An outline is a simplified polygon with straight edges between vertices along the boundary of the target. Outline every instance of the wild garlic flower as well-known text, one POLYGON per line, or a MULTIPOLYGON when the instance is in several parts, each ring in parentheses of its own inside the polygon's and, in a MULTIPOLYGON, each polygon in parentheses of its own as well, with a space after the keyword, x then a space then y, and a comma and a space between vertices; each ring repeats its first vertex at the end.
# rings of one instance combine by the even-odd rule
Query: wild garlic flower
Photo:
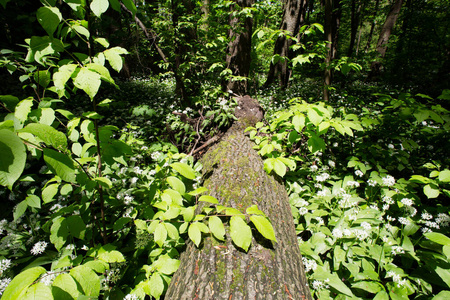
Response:
POLYGON ((316 270, 317 266, 317 265, 316 261, 308 259, 304 257, 302 257, 303 264, 305 268, 305 272, 309 272, 311 270, 316 270))
POLYGON ((405 253, 404 249, 400 246, 393 246, 391 252, 394 256, 398 254, 403 254, 405 253))
POLYGON ((0 276, 2 276, 4 272, 5 271, 10 268, 12 264, 10 259, 4 259, 0 261, 0 276))
POLYGON ((314 280, 312 284, 313 289, 316 290, 328 289, 329 287, 329 285, 327 284, 329 281, 328 277, 326 280, 322 281, 318 280, 314 280))
POLYGON ((431 220, 433 217, 431 214, 426 211, 424 211, 421 215, 422 220, 426 221, 427 220, 431 220))
POLYGON ((403 198, 401 201, 402 204, 406 206, 412 206, 413 204, 413 200, 412 200, 408 198, 403 198))
POLYGON ((360 186, 359 182, 355 181, 348 181, 347 184, 347 186, 354 188, 354 187, 358 187, 360 186))
POLYGON ((354 172, 356 176, 361 177, 363 177, 364 173, 360 170, 357 170, 354 172))
POLYGON ((299 210, 299 214, 302 215, 304 215, 308 213, 308 209, 305 207, 301 207, 299 210))
POLYGON ((11 281, 11 278, 3 278, 1 279, 0 280, 0 295, 2 295, 4 291, 11 281))
POLYGON ((321 182, 323 182, 330 178, 330 175, 327 173, 323 173, 317 176, 316 177, 316 181, 321 182))
POLYGON ((407 219, 403 217, 399 217, 398 220, 401 224, 405 225, 405 226, 410 224, 410 221, 407 219))
POLYGON ((370 178, 367 182, 369 186, 375 187, 377 184, 377 182, 375 180, 371 179, 370 178))
POLYGON ((44 252, 48 244, 48 243, 44 241, 40 241, 36 243, 30 251, 32 255, 38 255, 44 252))
POLYGON ((389 175, 386 175, 388 176, 382 178, 383 185, 390 187, 394 185, 395 183, 395 178, 393 176, 389 175))
POLYGON ((139 300, 139 297, 137 295, 133 294, 127 294, 124 298, 124 300, 139 300))

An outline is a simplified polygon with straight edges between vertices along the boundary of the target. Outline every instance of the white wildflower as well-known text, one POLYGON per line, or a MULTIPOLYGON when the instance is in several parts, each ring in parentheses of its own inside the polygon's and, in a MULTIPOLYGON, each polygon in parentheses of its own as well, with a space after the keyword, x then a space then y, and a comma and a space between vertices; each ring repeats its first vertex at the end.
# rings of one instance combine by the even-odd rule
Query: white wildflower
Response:
POLYGON ((0 276, 2 276, 4 272, 5 271, 9 268, 10 268, 12 264, 10 259, 4 259, 0 261, 0 276))
POLYGON ((392 198, 388 196, 384 196, 382 199, 383 202, 390 205, 394 204, 394 202, 392 198))
POLYGON ((128 206, 129 205, 130 205, 133 199, 133 197, 129 195, 125 195, 124 198, 124 204, 128 206))
POLYGON ((369 237, 369 233, 366 230, 356 229, 354 233, 355 233, 355 234, 358 239, 358 240, 362 241, 368 238, 369 237))
POLYGON ((431 220, 433 217, 431 214, 425 211, 421 214, 422 221, 423 220, 431 220))
POLYGON ((315 271, 317 267, 317 265, 316 261, 307 259, 308 258, 302 257, 302 260, 305 268, 305 272, 309 272, 311 270, 315 271))
POLYGON ((352 187, 358 187, 360 186, 359 182, 355 181, 348 181, 347 184, 347 186, 352 187))
POLYGON ((406 206, 411 206, 413 205, 413 201, 411 199, 407 198, 403 198, 401 201, 402 204, 406 206))
POLYGON ((11 281, 11 278, 3 278, 1 279, 0 280, 0 295, 2 295, 4 291, 11 281))
POLYGON ((382 178, 383 184, 384 185, 389 187, 394 185, 395 183, 395 178, 393 176, 389 175, 386 175, 388 176, 382 178))
POLYGON ((329 279, 327 279, 323 281, 318 280, 314 280, 312 284, 314 290, 328 289, 329 287, 329 285, 327 284, 329 281, 329 279))
POLYGON ((75 249, 75 245, 73 244, 68 244, 65 248, 68 250, 74 250, 75 249))
POLYGON ((323 173, 317 176, 316 177, 316 181, 321 182, 323 182, 330 178, 330 175, 327 173, 323 173))
POLYGON ((364 173, 360 170, 357 170, 354 172, 356 176, 361 177, 363 177, 364 173))
POLYGON ((338 239, 342 238, 343 236, 343 232, 342 230, 338 228, 334 228, 332 232, 332 235, 338 239))
POLYGON ((302 215, 304 215, 308 213, 308 209, 305 207, 301 207, 299 210, 299 214, 302 215))
POLYGON ((362 227, 366 230, 370 230, 372 228, 370 224, 367 222, 363 222, 361 223, 361 227, 362 227))
POLYGON ((405 226, 410 224, 410 221, 407 219, 403 217, 399 217, 398 220, 401 224, 405 225, 405 226))
POLYGON ((53 283, 54 279, 56 278, 58 274, 56 273, 47 272, 46 274, 41 277, 40 282, 42 282, 44 285, 49 286, 53 283))
POLYGON ((336 167, 335 166, 335 162, 330 160, 329 162, 328 160, 328 165, 332 168, 336 167))
POLYGON ((404 254, 405 253, 404 249, 400 246, 393 246, 391 252, 394 255, 400 254, 404 254))
POLYGON ((319 197, 323 197, 327 195, 327 191, 325 190, 320 190, 322 191, 318 191, 317 194, 319 197))
POLYGON ((310 168, 311 172, 314 172, 318 170, 318 166, 316 165, 311 165, 310 168))
POLYGON ((377 185, 377 182, 375 180, 371 179, 370 179, 367 181, 368 185, 373 187, 377 185))
POLYGON ((137 295, 133 294, 127 294, 124 298, 124 300, 139 300, 139 297, 137 295))
POLYGON ((30 252, 32 253, 30 254, 36 255, 40 254, 44 252, 47 246, 47 242, 43 241, 38 241, 33 247, 30 252))

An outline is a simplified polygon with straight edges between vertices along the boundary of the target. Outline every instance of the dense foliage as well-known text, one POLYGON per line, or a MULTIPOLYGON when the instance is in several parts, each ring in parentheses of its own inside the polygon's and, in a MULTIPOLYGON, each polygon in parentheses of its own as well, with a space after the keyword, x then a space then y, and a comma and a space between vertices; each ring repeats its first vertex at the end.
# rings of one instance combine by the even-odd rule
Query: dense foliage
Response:
MULTIPOLYGON (((276 240, 269 220, 256 206, 248 207, 245 215, 236 210, 218 205, 201 185, 201 166, 197 161, 203 145, 228 128, 234 119, 235 99, 220 88, 226 80, 248 80, 250 89, 266 109, 266 120, 247 130, 264 162, 265 170, 285 182, 295 219, 301 252, 313 295, 318 299, 446 299, 450 297, 450 213, 447 202, 450 195, 450 127, 448 75, 444 70, 448 64, 448 1, 408 1, 389 45, 379 83, 364 80, 376 55, 370 25, 383 22, 385 16, 369 1, 341 1, 340 55, 326 66, 327 47, 323 37, 323 10, 313 0, 297 37, 278 28, 283 9, 282 2, 258 1, 251 7, 241 8, 232 1, 205 1, 209 6, 189 1, 151 2, 126 0, 3 1, 0 19, 5 23, 0 60, 5 81, 0 98, 0 239, 0 292, 3 299, 31 299, 37 296, 49 299, 157 299, 164 295, 188 239, 198 246, 206 234, 224 241, 225 223, 230 225, 230 235, 236 246, 247 252, 255 229, 269 240, 276 240), (225 51, 230 41, 229 30, 243 30, 230 25, 231 18, 244 19, 252 15, 254 24, 250 78, 233 75, 225 62, 225 51), (292 72, 289 88, 261 87, 270 65, 287 60, 292 72), (292 60, 272 53, 276 39, 283 34, 294 41, 292 60), (330 102, 322 102, 322 75, 327 66, 335 73, 330 102), (350 16, 354 4, 358 6, 360 37, 357 47, 347 44, 352 32, 350 16), (195 212, 199 201, 208 203, 201 212, 195 212), (115 78, 132 73, 139 77, 115 78), (421 39, 426 47, 416 46, 421 39)), ((390 1, 376 1, 382 12, 389 10, 390 1)))

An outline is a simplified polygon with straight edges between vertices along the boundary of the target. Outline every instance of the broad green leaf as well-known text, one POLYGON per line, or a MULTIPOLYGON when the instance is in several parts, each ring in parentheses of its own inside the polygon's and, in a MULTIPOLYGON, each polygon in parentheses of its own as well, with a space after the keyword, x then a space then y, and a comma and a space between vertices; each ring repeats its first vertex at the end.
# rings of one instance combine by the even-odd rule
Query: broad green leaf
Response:
POLYGON ((68 182, 75 183, 76 179, 75 169, 73 160, 68 156, 66 154, 55 151, 51 149, 43 149, 44 156, 44 160, 49 168, 52 172, 60 177, 64 180, 68 182))
POLYGON ((429 184, 428 184, 424 186, 423 189, 424 194, 430 199, 431 198, 436 198, 438 197, 440 193, 439 189, 433 187, 429 184))
POLYGON ((14 133, 7 129, 0 129, 0 185, 8 187, 11 191, 13 185, 21 175, 25 167, 26 159, 26 150, 25 146, 19 137, 14 133))
POLYGON ((53 81, 56 88, 57 93, 58 91, 58 96, 61 97, 64 95, 65 87, 66 82, 70 79, 77 67, 75 64, 69 64, 59 67, 58 71, 53 74, 53 81))
POLYGON ((450 170, 446 169, 447 170, 444 170, 440 172, 439 173, 439 181, 444 182, 450 182, 450 170))
POLYGON ((270 221, 265 217, 263 216, 253 215, 249 217, 251 218, 250 219, 255 226, 256 228, 265 238, 276 242, 277 240, 276 239, 274 230, 270 221))
POLYGON ((316 126, 318 126, 321 121, 322 123, 323 118, 324 117, 320 116, 316 110, 312 108, 310 108, 309 110, 308 108, 307 114, 309 121, 312 123, 316 126))
POLYGON ((23 123, 24 122, 27 120, 28 115, 31 111, 31 109, 33 105, 33 100, 32 98, 28 98, 19 102, 17 106, 16 107, 14 115, 19 121, 23 123))
POLYGON ((190 222, 194 217, 195 213, 195 206, 192 206, 182 209, 183 220, 186 222, 190 222))
POLYGON ((111 180, 105 177, 97 177, 92 180, 95 181, 100 185, 105 188, 109 189, 113 187, 111 180))
POLYGON ((219 202, 215 197, 208 195, 204 195, 200 196, 200 197, 198 201, 207 202, 214 204, 219 204, 219 202))
POLYGON ((42 65, 45 65, 42 59, 46 56, 54 54, 56 49, 54 49, 55 45, 53 45, 53 41, 50 36, 45 36, 41 37, 37 36, 32 36, 30 40, 30 47, 27 54, 26 61, 29 62, 33 62, 35 61, 42 65))
POLYGON ((109 43, 105 38, 95 38, 94 41, 106 48, 108 48, 110 44, 109 43))
POLYGON ((25 212, 28 206, 27 201, 25 200, 23 200, 15 207, 13 215, 14 219, 14 221, 17 221, 25 212))
POLYGON ((450 288, 450 270, 447 269, 440 266, 436 266, 435 269, 435 271, 439 276, 447 285, 448 288, 450 288))
POLYGON ((446 300, 450 299, 450 291, 446 290, 442 290, 444 291, 439 292, 437 295, 432 298, 432 300, 446 300))
POLYGON ((54 200, 53 198, 57 193, 59 188, 59 184, 50 184, 43 189, 42 192, 41 196, 44 203, 48 203, 54 200))
POLYGON ((186 178, 190 179, 192 180, 196 178, 195 171, 188 165, 184 163, 176 162, 177 163, 172 163, 170 166, 176 171, 186 178))
POLYGON ((292 120, 292 124, 294 125, 294 129, 299 133, 301 133, 305 125, 305 116, 302 114, 295 114, 292 120))
POLYGON ((38 71, 34 73, 34 80, 41 86, 45 88, 48 86, 51 81, 51 75, 50 71, 46 70, 44 71, 38 71))
POLYGON ((4 102, 3 103, 9 111, 14 111, 14 110, 16 106, 19 102, 19 98, 15 97, 17 96, 7 95, 0 95, 0 102, 4 102))
POLYGON ((83 264, 85 266, 93 270, 94 272, 99 273, 104 273, 108 268, 109 270, 109 264, 106 262, 102 260, 97 259, 95 260, 91 260, 83 264))
POLYGON ((116 248, 110 244, 108 244, 103 246, 98 250, 97 257, 101 260, 108 263, 116 263, 123 262, 126 260, 125 259, 122 253, 114 249, 116 248))
POLYGON ((120 47, 113 47, 115 48, 111 48, 104 51, 104 54, 106 58, 110 64, 112 68, 118 72, 122 69, 123 63, 123 59, 120 54, 127 54, 128 52, 124 49, 120 47))
POLYGON ((259 215, 265 216, 265 214, 256 206, 258 205, 253 205, 251 206, 246 209, 246 213, 248 214, 259 215))
POLYGON ((55 119, 55 111, 51 108, 42 108, 35 111, 39 114, 39 123, 41 124, 50 125, 50 127, 53 123, 55 119))
POLYGON ((52 284, 52 289, 53 295, 55 299, 77 299, 77 298, 80 293, 78 290, 77 284, 75 280, 74 280, 72 276, 66 273, 62 273, 55 278, 52 284))
POLYGON ((336 273, 331 273, 331 274, 327 271, 321 266, 319 266, 316 270, 314 274, 314 279, 323 280, 325 280, 329 279, 328 284, 335 289, 341 293, 350 297, 354 297, 354 296, 351 290, 342 281, 336 273))
POLYGON ((443 234, 436 232, 428 232, 430 233, 425 233, 424 236, 430 240, 441 245, 446 245, 450 246, 450 238, 443 234))
POLYGON ((108 69, 102 65, 101 65, 97 63, 89 63, 91 64, 87 64, 86 66, 88 69, 97 73, 101 76, 101 79, 114 85, 115 85, 114 79, 112 78, 108 69))
POLYGON ((154 234, 154 239, 157 244, 161 247, 162 247, 167 238, 167 232, 166 228, 163 223, 158 223, 155 229, 154 234))
POLYGON ((184 184, 181 180, 176 177, 171 176, 167 178, 167 181, 172 188, 176 191, 180 193, 182 195, 185 193, 186 189, 184 184))
POLYGON ((81 239, 83 239, 86 228, 86 226, 81 216, 77 215, 73 215, 66 218, 64 222, 65 222, 69 232, 72 236, 81 239))
POLYGON ((173 239, 177 239, 179 238, 179 234, 178 230, 174 225, 170 223, 165 222, 163 223, 167 231, 169 237, 173 239))
MULTIPOLYGON (((73 25, 72 27, 78 34, 82 35, 87 39, 89 39, 90 35, 90 34, 89 30, 85 27, 80 25, 73 25)), ((85 61, 83 60, 81 59, 81 61, 85 61)))
POLYGON ((318 151, 323 151, 326 147, 324 140, 315 134, 310 132, 311 136, 308 140, 307 145, 308 143, 308 148, 310 152, 314 153, 318 151))
POLYGON ((81 89, 86 92, 91 99, 91 100, 94 98, 98 91, 101 84, 101 75, 96 72, 90 70, 86 68, 81 68, 79 72, 76 76, 74 80, 74 84, 77 88, 81 89))
POLYGON ((41 199, 36 195, 28 195, 26 199, 27 205, 31 207, 37 208, 41 208, 41 199))
POLYGON ((137 9, 135 5, 133 0, 122 0, 123 4, 125 5, 127 9, 131 11, 133 13, 133 17, 134 17, 137 11, 137 9))
POLYGON ((57 149, 62 150, 67 150, 67 139, 65 134, 48 125, 36 123, 30 123, 25 127, 18 132, 26 132, 30 133, 34 135, 43 141, 47 146, 51 146, 57 149))
POLYGON ((278 176, 283 177, 286 173, 286 166, 283 162, 278 159, 275 159, 273 163, 273 169, 278 176))
POLYGON ((236 216, 232 216, 230 220, 230 235, 234 243, 239 247, 246 251, 248 251, 249 246, 251 245, 252 237, 251 229, 247 223, 240 217, 236 216))
POLYGON ((383 290, 382 286, 379 283, 371 281, 360 281, 353 284, 352 283, 352 288, 357 288, 368 292, 374 294, 376 294, 382 290, 383 290))
POLYGON ((2 296, 1 300, 15 300, 22 299, 30 285, 34 283, 42 274, 46 273, 46 270, 42 267, 35 267, 28 269, 15 276, 6 288, 2 296))
POLYGON ((170 207, 163 215, 163 216, 165 220, 169 220, 177 218, 180 214, 180 209, 179 207, 171 206, 170 207))
POLYGON ((161 255, 155 263, 154 265, 157 270, 163 274, 168 275, 174 274, 179 267, 180 263, 181 262, 177 259, 173 259, 171 258, 167 255, 161 255))
POLYGON ((149 286, 151 295, 158 300, 162 294, 164 290, 164 282, 161 276, 158 272, 154 272, 156 273, 153 273, 149 281, 149 286))
POLYGON ((53 296, 52 291, 50 287, 41 282, 37 282, 39 283, 34 284, 28 289, 26 294, 25 295, 21 300, 54 300, 53 296))
POLYGON ((93 0, 90 5, 90 7, 93 13, 98 17, 99 17, 105 12, 106 12, 109 6, 109 1, 107 0, 93 0))
POLYGON ((420 183, 427 184, 433 181, 429 178, 419 175, 412 175, 410 179, 408 180, 410 181, 420 183))
POLYGON ((196 222, 194 222, 189 226, 188 230, 188 234, 189 238, 193 241, 196 246, 198 247, 201 241, 201 232, 198 225, 200 223, 196 222))
POLYGON ((385 290, 381 290, 383 291, 378 292, 374 298, 372 299, 375 300, 389 300, 389 296, 387 292, 385 290))
POLYGON ((50 230, 50 240, 58 251, 59 251, 66 242, 67 238, 69 235, 69 230, 65 221, 65 218, 61 217, 55 220, 54 220, 50 230))
POLYGON ((95 272, 91 269, 83 265, 75 267, 69 273, 76 281, 80 286, 82 290, 84 295, 94 297, 98 297, 100 293, 101 284, 100 283, 100 279, 95 272))
POLYGON ((61 13, 57 7, 53 7, 45 6, 39 8, 36 15, 38 21, 48 34, 50 36, 52 36, 62 19, 62 17, 61 13))
POLYGON ((219 217, 215 216, 213 216, 209 218, 209 223, 208 221, 209 228, 211 232, 214 236, 216 238, 219 240, 224 241, 225 231, 225 229, 222 221, 219 217))

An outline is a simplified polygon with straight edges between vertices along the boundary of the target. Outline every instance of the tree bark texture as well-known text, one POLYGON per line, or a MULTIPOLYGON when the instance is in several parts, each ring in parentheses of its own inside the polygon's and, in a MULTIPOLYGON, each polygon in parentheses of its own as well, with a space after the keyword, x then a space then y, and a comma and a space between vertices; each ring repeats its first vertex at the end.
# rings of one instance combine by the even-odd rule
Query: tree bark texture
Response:
MULTIPOLYGON (((269 71, 265 86, 268 86, 277 81, 281 87, 286 88, 292 71, 289 67, 289 60, 293 58, 294 52, 290 49, 294 42, 291 38, 287 38, 285 34, 280 34, 275 42, 274 55, 279 55, 282 59, 274 64, 271 62, 269 71)), ((284 5, 282 21, 280 28, 280 30, 284 31, 292 37, 294 37, 298 34, 300 26, 304 23, 308 4, 308 0, 285 0, 284 5)))
MULTIPOLYGON (((253 17, 246 17, 243 21, 237 16, 230 16, 230 29, 228 35, 230 41, 227 48, 226 62, 227 68, 231 70, 233 76, 248 77, 250 72, 251 58, 251 44, 253 21, 253 17)), ((248 80, 236 80, 230 79, 224 86, 225 90, 230 90, 239 95, 243 95, 247 93, 248 85, 248 80)), ((253 0, 235 0, 236 3, 240 8, 251 7, 253 3, 253 0)))
POLYGON ((325 38, 327 42, 327 47, 328 51, 325 60, 324 83, 324 101, 329 101, 330 97, 329 87, 332 81, 332 71, 330 67, 331 62, 337 57, 338 41, 339 30, 341 13, 340 0, 325 0, 325 27, 324 25, 325 38))
POLYGON ((233 125, 216 145, 209 149, 202 159, 204 184, 209 190, 211 195, 216 197, 222 205, 231 206, 245 213, 246 208, 254 204, 268 216, 274 227, 277 243, 266 240, 254 231, 252 245, 247 253, 236 247, 227 233, 226 242, 220 242, 209 236, 204 239, 199 248, 190 243, 181 257, 181 264, 174 276, 168 289, 165 299, 265 299, 311 299, 296 235, 290 206, 285 188, 274 177, 267 175, 263 168, 263 161, 253 148, 253 144, 244 133, 245 127, 261 118, 263 111, 254 107, 244 112, 240 111, 238 122, 233 125))
MULTIPOLYGON (((381 30, 379 38, 377 44, 376 49, 380 58, 384 58, 387 50, 387 45, 391 34, 401 9, 404 0, 396 0, 392 6, 388 14, 381 30)), ((377 76, 381 73, 381 69, 382 65, 380 61, 376 60, 371 65, 371 71, 368 78, 373 78, 377 76)))

